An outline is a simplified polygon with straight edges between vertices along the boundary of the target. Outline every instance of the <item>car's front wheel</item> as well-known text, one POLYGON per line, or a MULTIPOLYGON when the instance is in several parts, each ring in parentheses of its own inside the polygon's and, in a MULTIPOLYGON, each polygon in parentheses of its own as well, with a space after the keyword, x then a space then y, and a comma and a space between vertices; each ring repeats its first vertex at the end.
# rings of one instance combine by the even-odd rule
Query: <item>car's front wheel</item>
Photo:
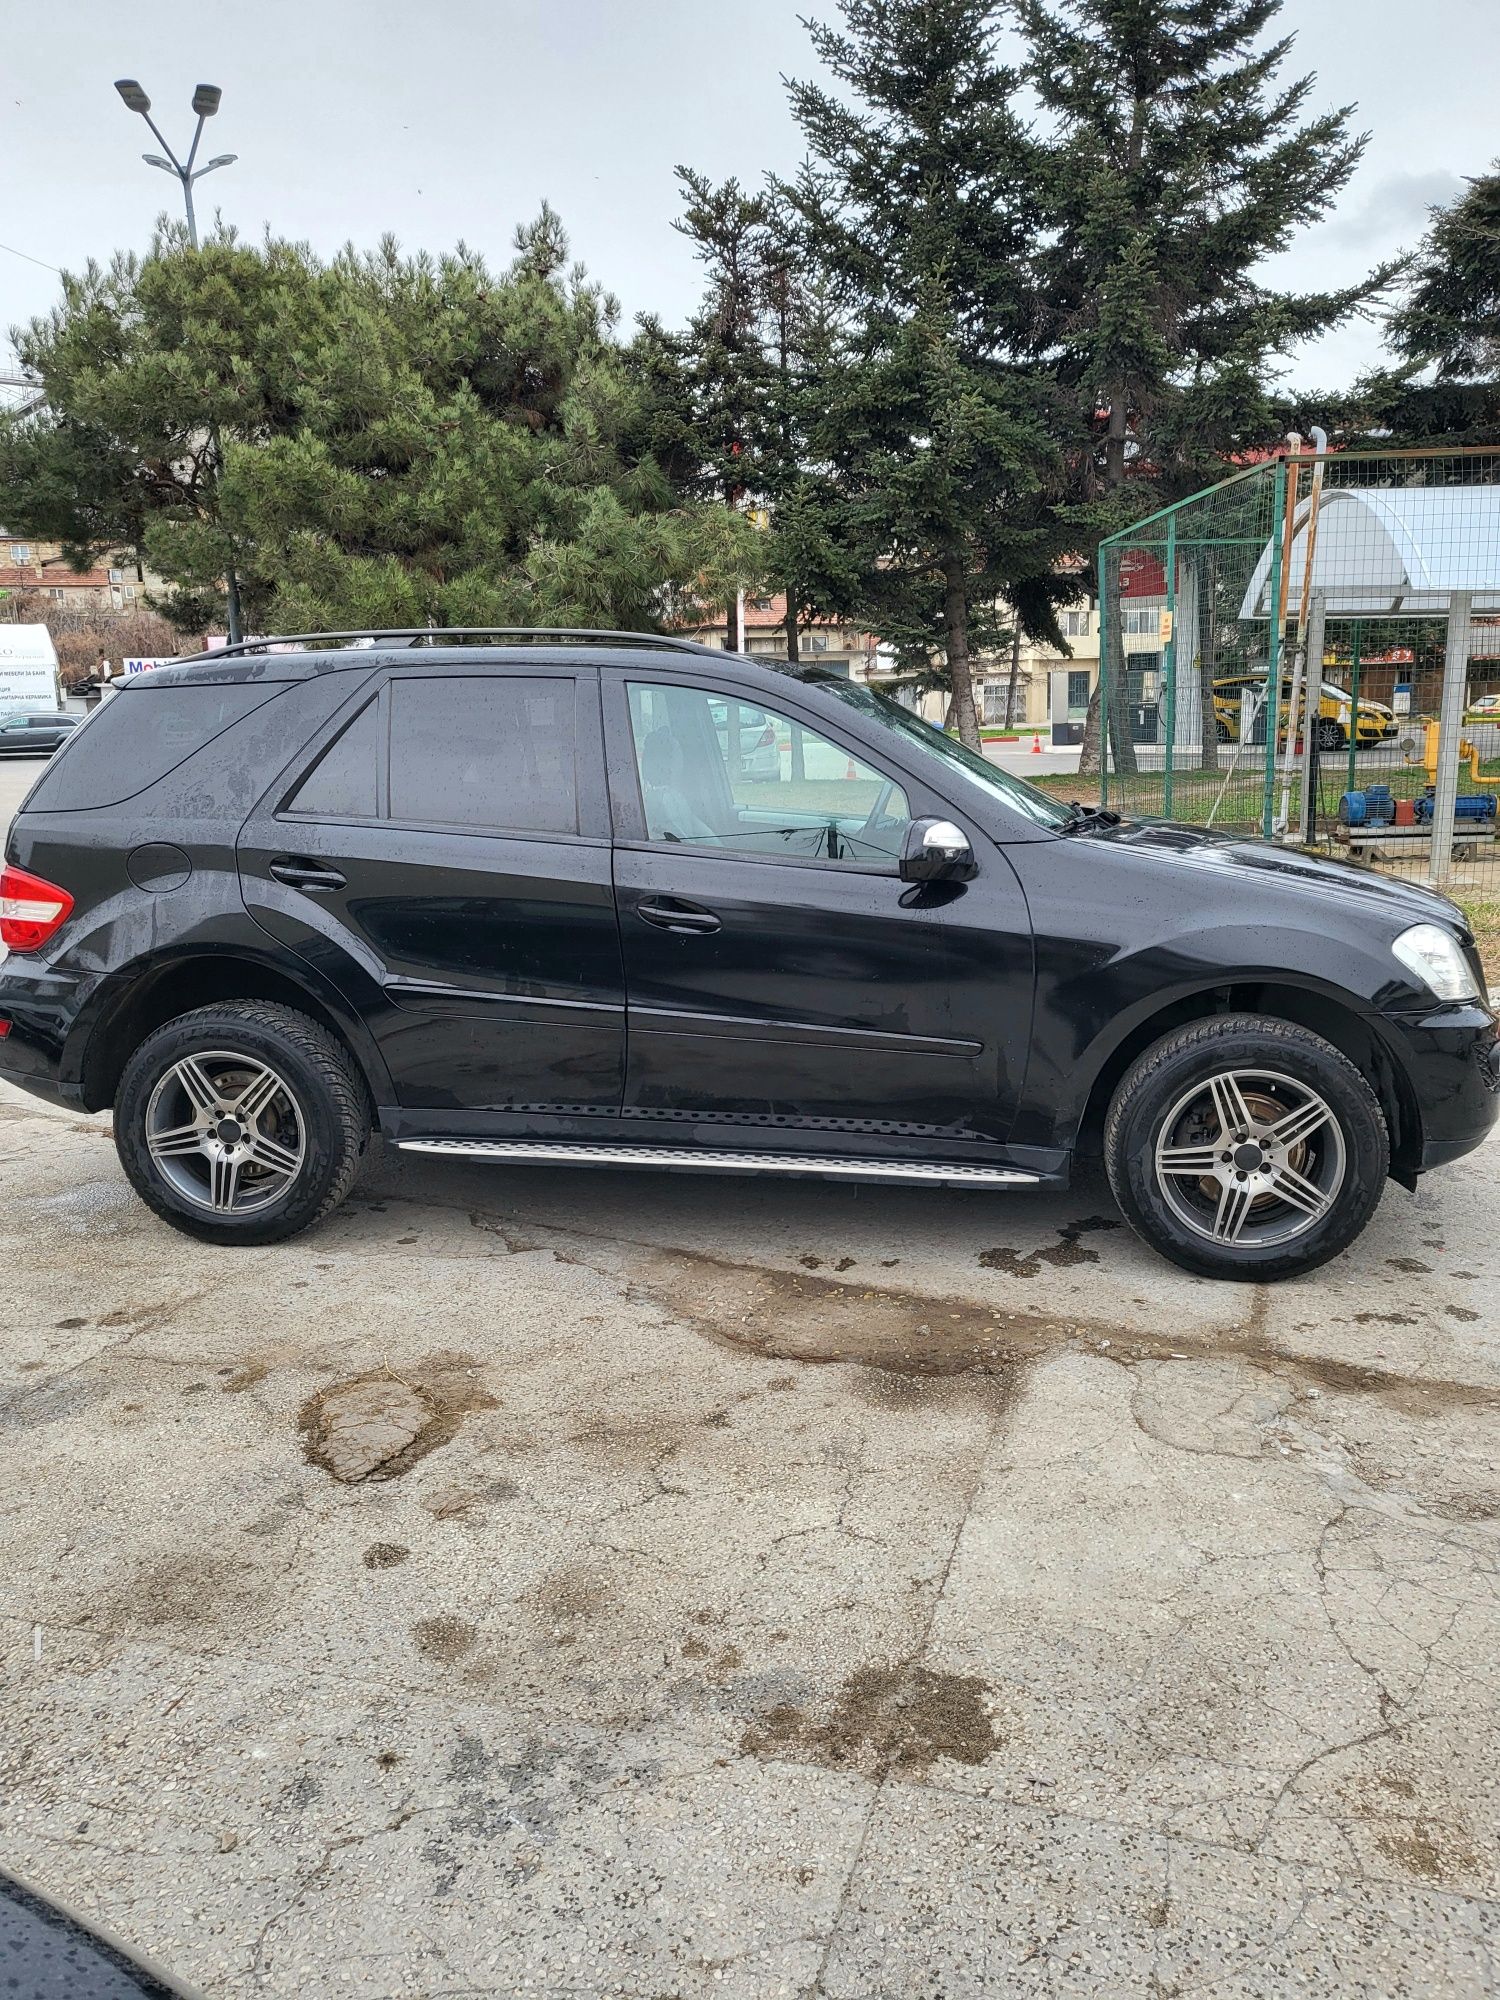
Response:
POLYGON ((1318 721, 1316 729, 1318 748, 1324 752, 1335 752, 1345 747, 1347 738, 1343 727, 1336 719, 1324 717, 1318 721))
POLYGON ((209 1005, 169 1021, 144 1040, 127 1061, 115 1102, 115 1138, 120 1159, 135 1189, 153 1210, 182 1231, 210 1241, 256 1245, 283 1240, 318 1221, 342 1201, 354 1179, 371 1129, 366 1091, 346 1050, 325 1028, 297 1010, 269 1002, 246 1000, 209 1005))
POLYGON ((1381 1105, 1358 1069, 1334 1046, 1304 1027, 1256 1015, 1223 1015, 1174 1030, 1144 1052, 1120 1083, 1105 1121, 1106 1172, 1123 1213, 1139 1235, 1173 1262, 1200 1275, 1256 1281, 1279 1279, 1313 1269, 1344 1249, 1364 1228, 1381 1196, 1389 1164, 1389 1139, 1381 1105))

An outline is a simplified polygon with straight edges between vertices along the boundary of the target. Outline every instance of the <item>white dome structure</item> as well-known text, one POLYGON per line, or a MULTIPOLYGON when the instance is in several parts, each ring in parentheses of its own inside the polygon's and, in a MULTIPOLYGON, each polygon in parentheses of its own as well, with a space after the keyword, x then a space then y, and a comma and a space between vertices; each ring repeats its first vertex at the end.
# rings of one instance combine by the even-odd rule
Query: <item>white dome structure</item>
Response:
MULTIPOLYGON (((1467 595, 1471 613, 1500 612, 1500 486, 1445 485, 1426 487, 1325 487, 1318 514, 1310 590, 1321 596, 1326 617, 1405 617, 1449 613, 1455 596, 1467 595)), ((1251 576, 1239 614, 1242 619, 1259 621, 1275 614, 1269 591, 1274 543, 1268 541, 1251 576)), ((1305 500, 1298 510, 1289 566, 1294 611, 1305 570, 1309 507, 1305 500)))

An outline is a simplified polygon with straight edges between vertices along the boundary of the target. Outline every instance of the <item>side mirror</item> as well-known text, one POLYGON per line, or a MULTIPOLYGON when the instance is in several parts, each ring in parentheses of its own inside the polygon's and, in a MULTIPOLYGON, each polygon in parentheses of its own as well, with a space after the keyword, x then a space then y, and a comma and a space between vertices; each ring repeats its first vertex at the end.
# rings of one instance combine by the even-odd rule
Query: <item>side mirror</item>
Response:
POLYGON ((900 879, 907 882, 968 881, 978 874, 978 867, 968 838, 960 828, 951 822, 938 819, 917 819, 908 826, 899 863, 900 879))

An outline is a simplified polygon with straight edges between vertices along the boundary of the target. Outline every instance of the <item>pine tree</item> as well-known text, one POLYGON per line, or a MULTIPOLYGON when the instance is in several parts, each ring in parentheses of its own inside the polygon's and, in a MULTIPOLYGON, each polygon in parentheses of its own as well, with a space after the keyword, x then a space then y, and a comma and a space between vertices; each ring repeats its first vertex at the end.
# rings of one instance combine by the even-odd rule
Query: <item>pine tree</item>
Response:
POLYGON ((173 588, 162 607, 189 631, 223 616, 222 579, 231 560, 241 577, 247 623, 256 630, 491 623, 659 627, 692 603, 722 604, 755 541, 739 515, 680 492, 649 453, 636 448, 637 398, 615 336, 615 303, 569 262, 566 234, 548 209, 517 235, 515 261, 498 276, 465 247, 445 257, 404 256, 390 240, 368 255, 347 249, 326 265, 298 246, 273 241, 253 250, 221 236, 192 252, 168 232, 149 255, 69 280, 58 312, 23 332, 20 351, 47 387, 43 409, 0 426, 0 472, 13 525, 62 539, 80 560, 129 541, 173 588), (213 435, 223 439, 224 472, 218 477, 213 435))
POLYGON ((1469 179, 1466 192, 1448 206, 1434 210, 1432 224, 1412 266, 1409 289, 1387 324, 1387 342, 1397 358, 1395 369, 1377 373, 1358 386, 1345 421, 1384 443, 1500 445, 1500 160, 1488 174, 1469 179))
MULTIPOLYGON (((1051 308, 1046 334, 1058 373, 1095 441, 1080 459, 1080 521, 1099 535, 1221 476, 1236 443, 1261 439, 1271 427, 1270 397, 1275 366, 1290 345, 1340 323, 1390 282, 1392 266, 1343 291, 1301 294, 1275 289, 1254 275, 1258 263, 1325 212, 1358 163, 1366 139, 1351 132, 1349 106, 1304 117, 1315 79, 1278 80, 1294 38, 1265 41, 1282 0, 1015 0, 1030 47, 1029 76, 1054 127, 1043 274, 1051 308)), ((1133 769, 1121 654, 1113 663, 1111 733, 1120 768, 1133 769)), ((1083 769, 1098 771, 1101 746, 1098 690, 1086 728, 1083 769)), ((1215 754, 1210 687, 1202 698, 1205 760, 1215 754)))
POLYGON ((857 611, 913 666, 943 654, 964 742, 980 744, 970 668, 975 651, 999 639, 998 594, 1047 573, 1062 545, 1045 496, 1058 471, 1047 382, 1021 361, 1036 329, 1028 262, 1037 221, 1036 154, 1014 100, 1020 79, 995 59, 995 0, 843 0, 844 27, 808 23, 814 47, 840 89, 793 82, 789 94, 810 155, 796 183, 777 188, 797 220, 804 258, 826 277, 840 317, 841 348, 824 373, 809 457, 829 478, 852 599, 837 608, 857 611))

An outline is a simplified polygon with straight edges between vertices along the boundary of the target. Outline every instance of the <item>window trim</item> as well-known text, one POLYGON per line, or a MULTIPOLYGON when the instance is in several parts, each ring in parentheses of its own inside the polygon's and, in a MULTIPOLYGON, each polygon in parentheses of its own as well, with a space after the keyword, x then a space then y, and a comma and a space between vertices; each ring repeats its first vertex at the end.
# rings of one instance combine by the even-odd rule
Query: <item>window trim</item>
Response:
POLYGON ((911 820, 928 816, 908 774, 874 759, 867 745, 831 730, 820 715, 815 721, 799 710, 797 703, 780 704, 779 693, 728 685, 704 674, 665 672, 646 677, 629 671, 613 673, 605 694, 611 800, 614 807, 614 845, 621 850, 658 855, 678 852, 697 858, 899 879, 899 861, 830 860, 824 856, 760 853, 706 842, 653 840, 648 834, 630 706, 630 686, 676 686, 794 720, 901 788, 911 820))

